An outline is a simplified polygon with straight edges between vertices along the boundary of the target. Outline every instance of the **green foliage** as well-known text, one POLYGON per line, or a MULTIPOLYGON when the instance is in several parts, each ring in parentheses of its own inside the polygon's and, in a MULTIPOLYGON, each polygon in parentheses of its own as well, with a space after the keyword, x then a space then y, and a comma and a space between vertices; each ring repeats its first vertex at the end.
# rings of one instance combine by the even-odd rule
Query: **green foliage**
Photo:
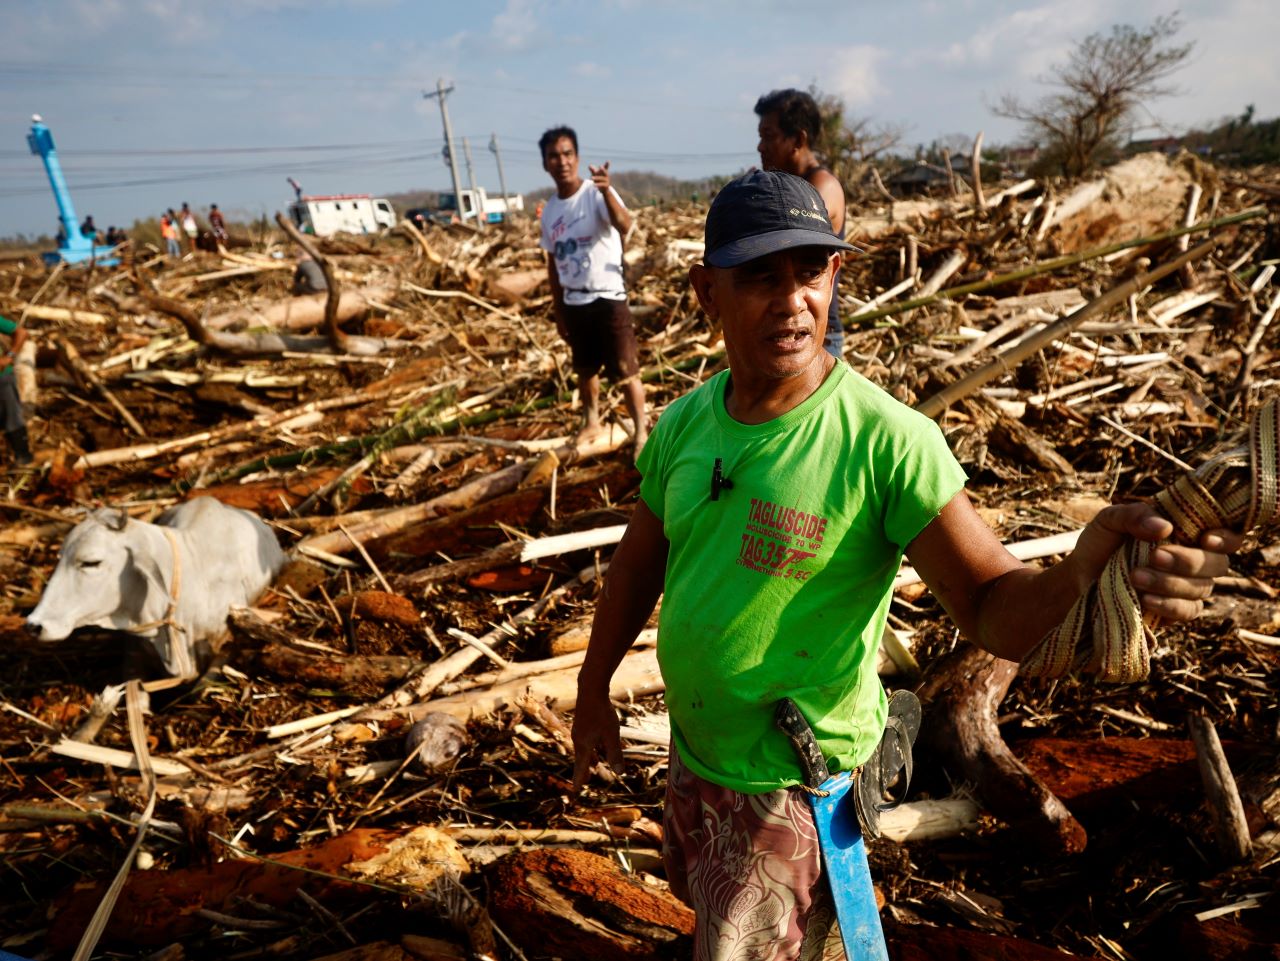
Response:
POLYGON ((29 251, 36 252, 55 249, 56 245, 55 238, 46 234, 31 236, 23 234, 17 234, 12 236, 0 238, 0 251, 25 252, 29 251))
POLYGON ((1189 150, 1209 156, 1217 163, 1235 166, 1247 166, 1280 162, 1280 118, 1262 121, 1254 121, 1255 107, 1250 103, 1239 117, 1227 118, 1209 130, 1191 132, 1181 139, 1181 144, 1189 150))
POLYGON ((1054 68, 1046 81, 1053 91, 1035 102, 1026 102, 1007 94, 993 110, 998 115, 1023 122, 1028 138, 1041 145, 1041 170, 1079 176, 1117 156, 1132 130, 1132 117, 1139 106, 1148 101, 1172 95, 1175 91, 1162 83, 1185 63, 1194 44, 1177 45, 1171 42, 1182 26, 1176 15, 1159 17, 1143 31, 1128 25, 1113 26, 1109 35, 1093 34, 1076 43, 1065 64, 1054 68))

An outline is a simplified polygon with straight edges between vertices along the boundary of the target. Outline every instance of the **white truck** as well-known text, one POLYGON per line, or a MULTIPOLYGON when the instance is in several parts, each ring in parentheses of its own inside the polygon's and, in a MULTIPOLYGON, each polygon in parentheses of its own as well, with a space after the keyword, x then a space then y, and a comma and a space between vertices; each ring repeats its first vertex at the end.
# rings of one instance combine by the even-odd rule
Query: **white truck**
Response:
POLYGON ((499 223, 507 219, 509 213, 524 210, 524 200, 522 195, 512 195, 506 198, 488 196, 483 188, 479 188, 475 191, 465 189, 461 191, 462 207, 460 213, 453 191, 441 192, 439 200, 439 212, 444 215, 443 219, 449 219, 456 214, 463 222, 474 221, 478 211, 482 211, 486 223, 499 223))
POLYGON ((356 234, 376 233, 395 226, 397 222, 395 211, 389 201, 366 194, 346 195, 301 195, 289 208, 289 214, 295 225, 304 232, 319 236, 327 236, 341 232, 356 234))

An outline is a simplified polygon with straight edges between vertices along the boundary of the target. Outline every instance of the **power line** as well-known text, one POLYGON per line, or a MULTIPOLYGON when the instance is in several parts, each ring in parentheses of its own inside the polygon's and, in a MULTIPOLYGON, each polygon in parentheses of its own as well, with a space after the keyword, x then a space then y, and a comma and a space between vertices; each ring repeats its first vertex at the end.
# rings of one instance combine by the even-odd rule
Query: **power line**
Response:
MULTIPOLYGON (((197 156, 255 154, 291 152, 309 152, 346 151, 379 148, 399 148, 413 146, 439 145, 441 141, 424 140, 419 138, 412 140, 347 144, 273 146, 229 147, 158 148, 73 148, 75 157, 108 157, 197 156)), ((30 158, 30 151, 0 150, 0 159, 30 158)))
MULTIPOLYGON (((152 176, 123 180, 73 183, 72 189, 77 193, 120 188, 172 184, 190 184, 254 174, 306 172, 326 172, 374 167, 385 167, 408 163, 418 163, 437 156, 433 154, 415 154, 392 158, 331 161, 320 161, 310 164, 277 164, 207 170, 202 172, 188 172, 167 176, 152 176)), ((33 184, 29 187, 0 188, 0 197, 14 197, 47 193, 47 184, 33 184)))

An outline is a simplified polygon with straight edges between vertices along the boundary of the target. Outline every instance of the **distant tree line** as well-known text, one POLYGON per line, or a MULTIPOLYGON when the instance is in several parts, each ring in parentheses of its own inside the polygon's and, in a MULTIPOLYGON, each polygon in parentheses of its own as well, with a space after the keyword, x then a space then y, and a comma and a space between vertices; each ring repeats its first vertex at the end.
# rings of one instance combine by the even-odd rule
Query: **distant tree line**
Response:
POLYGON ((1177 140, 1180 146, 1208 157, 1218 164, 1233 166, 1247 166, 1280 162, 1280 118, 1260 121, 1254 119, 1255 107, 1250 103, 1240 116, 1224 119, 1211 129, 1192 131, 1177 140))

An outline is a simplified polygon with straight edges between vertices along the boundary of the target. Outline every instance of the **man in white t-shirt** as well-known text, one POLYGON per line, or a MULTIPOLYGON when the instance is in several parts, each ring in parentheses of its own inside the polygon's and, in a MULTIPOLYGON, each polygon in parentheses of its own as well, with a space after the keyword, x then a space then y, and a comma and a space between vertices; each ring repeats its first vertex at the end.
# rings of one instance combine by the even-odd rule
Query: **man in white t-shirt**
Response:
POLYGON ((546 202, 541 218, 541 245, 548 253, 548 270, 557 330, 570 346, 585 409, 584 435, 599 430, 599 371, 618 379, 635 426, 635 454, 639 453, 648 435, 635 334, 622 273, 622 238, 630 229, 633 220, 617 192, 610 186, 609 165, 589 166, 591 181, 580 178, 577 135, 570 127, 556 127, 544 132, 539 142, 544 168, 556 184, 556 193, 546 202))

